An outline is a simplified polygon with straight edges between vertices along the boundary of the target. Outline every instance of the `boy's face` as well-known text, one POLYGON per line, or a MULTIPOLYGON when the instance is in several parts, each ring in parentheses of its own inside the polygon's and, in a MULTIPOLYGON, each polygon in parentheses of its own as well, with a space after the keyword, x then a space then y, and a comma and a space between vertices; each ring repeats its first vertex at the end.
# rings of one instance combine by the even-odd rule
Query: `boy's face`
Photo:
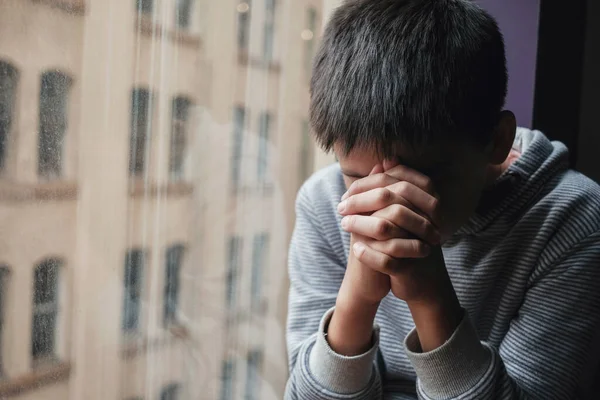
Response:
POLYGON ((441 231, 443 241, 447 238, 465 223, 474 212, 484 188, 489 180, 490 167, 488 154, 484 149, 464 143, 453 143, 447 142, 424 151, 422 155, 416 156, 400 149, 396 160, 381 160, 374 151, 355 149, 345 156, 335 147, 347 189, 356 180, 368 175, 375 165, 383 162, 384 166, 401 164, 417 171, 430 178, 439 197, 443 224, 441 231))

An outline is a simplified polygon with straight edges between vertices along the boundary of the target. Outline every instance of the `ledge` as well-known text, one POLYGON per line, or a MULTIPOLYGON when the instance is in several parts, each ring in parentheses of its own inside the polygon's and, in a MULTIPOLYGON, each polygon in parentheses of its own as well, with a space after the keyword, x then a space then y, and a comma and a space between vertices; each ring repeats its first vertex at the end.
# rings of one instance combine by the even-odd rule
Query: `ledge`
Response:
POLYGON ((50 201, 75 200, 78 195, 78 188, 76 183, 63 181, 49 182, 29 184, 10 182, 6 182, 0 181, 0 202, 13 202, 36 201, 50 201))
POLYGON ((238 63, 243 66, 248 66, 267 69, 270 71, 277 73, 281 71, 281 66, 279 63, 272 61, 267 61, 254 57, 249 56, 247 51, 240 50, 238 53, 238 63))
POLYGON ((48 366, 37 368, 31 372, 14 378, 9 377, 2 381, 0 381, 0 398, 18 395, 23 393, 29 391, 45 386, 68 380, 71 370, 70 364, 66 363, 59 363, 48 366))
POLYGON ((55 8, 60 9, 69 13, 77 15, 84 15, 86 10, 85 0, 31 0, 35 3, 45 4, 51 7, 55 8))
POLYGON ((189 338, 189 330, 185 327, 180 325, 176 325, 167 329, 168 334, 161 337, 151 339, 140 337, 126 337, 121 350, 121 355, 123 359, 131 359, 141 354, 146 353, 152 350, 166 346, 180 340, 184 340, 189 338))
POLYGON ((159 24, 154 22, 150 17, 142 16, 138 16, 137 19, 136 28, 146 35, 155 35, 158 37, 162 37, 164 33, 169 39, 187 46, 194 47, 200 47, 202 43, 201 37, 197 34, 193 34, 184 30, 179 29, 173 30, 166 30, 159 24))
POLYGON ((130 181, 129 191, 130 197, 156 197, 160 196, 173 197, 179 197, 188 196, 193 193, 194 189, 192 184, 184 182, 170 182, 165 184, 147 183, 140 179, 134 178, 130 181))

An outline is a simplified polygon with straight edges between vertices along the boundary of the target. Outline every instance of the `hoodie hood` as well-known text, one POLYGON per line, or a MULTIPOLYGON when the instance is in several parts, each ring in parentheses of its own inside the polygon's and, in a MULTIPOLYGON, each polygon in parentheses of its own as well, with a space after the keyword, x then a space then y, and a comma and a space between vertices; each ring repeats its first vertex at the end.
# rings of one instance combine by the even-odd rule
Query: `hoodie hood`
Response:
POLYGON ((560 142, 551 141, 540 131, 518 128, 514 143, 513 148, 521 153, 520 157, 512 163, 509 167, 496 181, 493 185, 484 191, 475 214, 468 221, 456 234, 461 235, 466 235, 479 233, 494 223, 512 225, 527 209, 532 206, 545 190, 552 179, 568 170, 569 166, 569 154, 565 145, 560 142))

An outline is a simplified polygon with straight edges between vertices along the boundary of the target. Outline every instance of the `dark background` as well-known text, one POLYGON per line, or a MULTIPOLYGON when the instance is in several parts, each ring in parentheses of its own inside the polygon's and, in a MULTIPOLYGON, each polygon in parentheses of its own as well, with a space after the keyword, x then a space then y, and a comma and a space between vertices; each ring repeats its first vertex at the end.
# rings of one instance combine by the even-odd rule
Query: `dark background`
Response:
POLYGON ((572 166, 600 183, 600 133, 596 120, 600 115, 600 2, 596 0, 573 0, 566 2, 551 0, 478 0, 480 4, 496 17, 505 36, 510 78, 507 107, 516 113, 519 125, 541 130, 553 140, 559 140, 566 144, 570 151, 572 166))

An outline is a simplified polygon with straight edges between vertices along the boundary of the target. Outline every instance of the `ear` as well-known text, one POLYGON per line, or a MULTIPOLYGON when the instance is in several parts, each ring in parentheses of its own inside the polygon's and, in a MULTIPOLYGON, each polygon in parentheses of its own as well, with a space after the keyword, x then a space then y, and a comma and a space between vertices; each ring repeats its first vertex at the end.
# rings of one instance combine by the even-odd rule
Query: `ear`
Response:
POLYGON ((487 149, 489 156, 489 160, 490 164, 497 165, 502 164, 508 156, 512 148, 515 138, 517 125, 515 115, 510 111, 506 110, 501 112, 498 124, 496 126, 492 135, 492 140, 487 149))

